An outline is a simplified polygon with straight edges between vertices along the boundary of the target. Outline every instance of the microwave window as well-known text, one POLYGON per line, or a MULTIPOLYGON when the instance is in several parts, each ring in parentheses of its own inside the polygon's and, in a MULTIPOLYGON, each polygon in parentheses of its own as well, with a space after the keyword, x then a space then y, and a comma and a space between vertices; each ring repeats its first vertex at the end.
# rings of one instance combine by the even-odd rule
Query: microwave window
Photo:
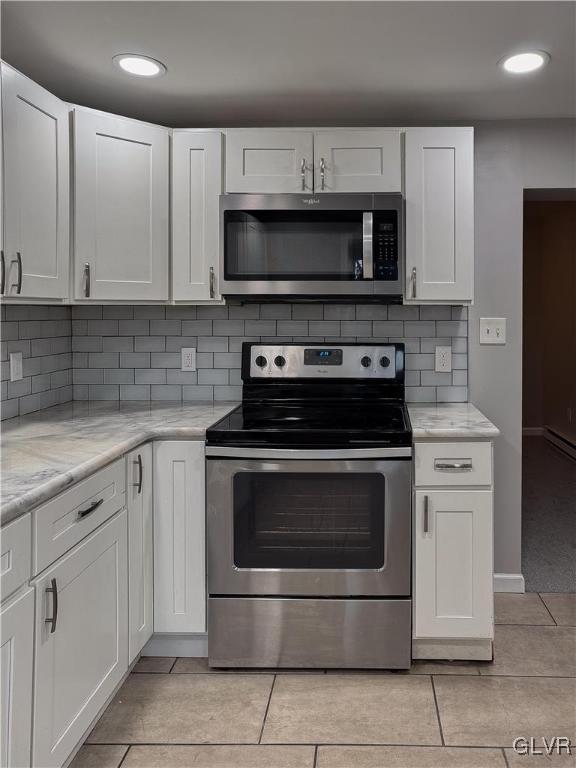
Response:
POLYGON ((362 212, 332 211, 301 212, 268 210, 264 211, 226 211, 224 216, 225 240, 225 278, 231 280, 353 280, 362 279, 362 212))

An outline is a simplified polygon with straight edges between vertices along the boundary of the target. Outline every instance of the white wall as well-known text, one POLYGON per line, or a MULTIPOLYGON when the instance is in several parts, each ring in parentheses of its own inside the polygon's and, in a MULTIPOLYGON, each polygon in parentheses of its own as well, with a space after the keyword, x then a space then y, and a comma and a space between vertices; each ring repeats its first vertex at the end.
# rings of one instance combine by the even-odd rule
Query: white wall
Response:
POLYGON ((522 344, 523 188, 553 188, 576 187, 576 120, 536 120, 531 121, 485 122, 476 124, 475 149, 476 182, 475 193, 475 303, 470 312, 469 341, 469 377, 470 399, 502 430, 495 447, 495 573, 517 574, 521 571, 522 344), (480 316, 507 317, 507 344, 503 346, 479 346, 478 329, 480 316))

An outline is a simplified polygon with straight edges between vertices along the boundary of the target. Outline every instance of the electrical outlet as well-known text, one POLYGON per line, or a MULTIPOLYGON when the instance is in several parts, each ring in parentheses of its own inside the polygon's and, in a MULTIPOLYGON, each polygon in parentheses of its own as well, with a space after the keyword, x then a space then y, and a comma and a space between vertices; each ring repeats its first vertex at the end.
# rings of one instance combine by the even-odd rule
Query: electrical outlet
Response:
POLYGON ((435 372, 452 372, 452 348, 449 346, 435 346, 435 372))
POLYGON ((196 371, 196 348, 181 348, 181 371, 196 371))
POLYGON ((506 318, 480 318, 480 344, 491 344, 502 345, 506 343, 506 318))
POLYGON ((20 381, 23 377, 23 356, 22 352, 14 352, 9 355, 10 363, 10 381, 20 381))

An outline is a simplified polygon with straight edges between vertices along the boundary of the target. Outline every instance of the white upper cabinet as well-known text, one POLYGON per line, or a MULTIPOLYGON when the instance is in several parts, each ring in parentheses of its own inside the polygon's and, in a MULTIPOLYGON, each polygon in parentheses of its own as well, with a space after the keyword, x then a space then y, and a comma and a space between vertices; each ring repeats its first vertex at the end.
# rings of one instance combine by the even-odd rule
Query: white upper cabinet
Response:
POLYGON ((316 192, 401 192, 401 131, 397 129, 373 129, 371 130, 347 130, 319 131, 314 134, 314 186, 316 192))
POLYGON ((154 632, 159 633, 200 633, 206 631, 205 501, 205 447, 202 441, 159 441, 154 443, 154 632))
POLYGON ((95 300, 166 300, 168 296, 169 206, 169 131, 164 128, 98 112, 76 108, 74 114, 75 187, 75 260, 74 293, 76 298, 89 298, 95 300))
POLYGON ((30 298, 64 299, 68 296, 69 255, 69 113, 68 106, 34 82, 2 63, 1 68, 2 84, 4 185, 3 183, 4 215, 3 258, 5 271, 3 292, 6 297, 18 296, 30 298))
POLYGON ((172 296, 175 301, 219 299, 217 282, 219 259, 219 197, 222 192, 222 134, 218 132, 188 131, 174 131, 172 146, 172 296))
POLYGON ((306 131, 292 131, 261 129, 248 130, 239 129, 227 131, 226 139, 226 192, 286 193, 313 192, 313 133, 306 131))
POLYGON ((406 130, 405 147, 406 255, 406 298, 408 302, 464 303, 473 301, 474 241, 473 128, 411 128, 406 130))
POLYGON ((153 628, 153 533, 152 446, 149 442, 126 456, 127 481, 126 486, 126 502, 128 514, 128 570, 129 592, 129 665, 134 660, 152 634, 153 628))

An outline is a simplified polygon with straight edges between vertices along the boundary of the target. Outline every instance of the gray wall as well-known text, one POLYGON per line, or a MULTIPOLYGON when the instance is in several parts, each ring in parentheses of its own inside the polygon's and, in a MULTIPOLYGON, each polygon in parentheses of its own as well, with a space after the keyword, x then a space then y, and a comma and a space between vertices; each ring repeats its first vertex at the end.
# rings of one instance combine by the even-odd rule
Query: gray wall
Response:
POLYGON ((406 348, 406 397, 409 402, 467 401, 467 309, 459 307, 428 307, 310 304, 250 304, 223 306, 76 306, 72 308, 74 400, 241 400, 241 349, 243 341, 362 342, 404 341, 406 348), (434 373, 434 349, 441 344, 453 349, 453 372, 434 373), (197 347, 197 372, 181 372, 181 347, 197 347))
POLYGON ((45 306, 3 305, 1 309, 0 348, 1 385, 0 414, 2 419, 11 418, 72 400, 71 307, 45 306), (9 352, 23 352, 23 379, 15 382, 9 382, 9 352))
POLYGON ((535 121, 488 122, 477 124, 475 138, 475 218, 475 303, 469 314, 469 375, 470 398, 502 431, 495 448, 495 572, 500 573, 521 573, 522 357, 523 188, 559 188, 576 186, 575 120, 535 121), (507 317, 507 344, 503 346, 480 346, 478 342, 479 317, 507 317))

